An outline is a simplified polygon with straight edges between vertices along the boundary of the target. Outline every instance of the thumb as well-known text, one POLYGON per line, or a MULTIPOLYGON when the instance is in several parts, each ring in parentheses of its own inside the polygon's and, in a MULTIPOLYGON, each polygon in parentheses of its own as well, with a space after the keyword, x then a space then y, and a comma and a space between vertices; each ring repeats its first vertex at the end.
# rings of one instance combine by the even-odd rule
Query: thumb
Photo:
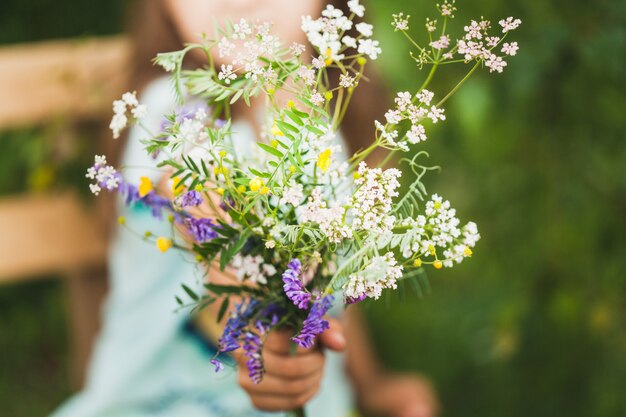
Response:
POLYGON ((325 347, 333 351, 340 352, 344 351, 346 347, 346 340, 343 327, 341 323, 337 319, 329 318, 327 320, 329 324, 329 329, 325 330, 319 337, 319 341, 320 345, 325 347))

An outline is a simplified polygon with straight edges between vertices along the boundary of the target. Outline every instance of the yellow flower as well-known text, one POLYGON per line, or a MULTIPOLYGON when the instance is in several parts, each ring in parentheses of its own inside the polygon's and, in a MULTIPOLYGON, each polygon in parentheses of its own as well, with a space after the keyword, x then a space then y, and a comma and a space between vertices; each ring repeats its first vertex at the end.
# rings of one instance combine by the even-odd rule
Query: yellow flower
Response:
POLYGON ((332 152, 330 148, 328 148, 320 154, 318 158, 317 165, 323 172, 328 172, 326 171, 330 168, 331 160, 331 156, 332 152))
POLYGON ((471 257, 473 253, 471 249, 470 248, 466 246, 464 250, 464 256, 467 257, 471 257))
POLYGON ((221 187, 220 187, 216 189, 217 195, 218 193, 221 197, 224 194, 225 190, 221 187))
POLYGON ((332 52, 331 48, 327 48, 325 55, 326 56, 325 61, 324 61, 327 66, 331 65, 333 61, 332 58, 332 52))
POLYGON ((260 194, 264 195, 269 193, 270 189, 266 186, 263 186, 260 190, 260 194))
POLYGON ((271 129, 270 132, 272 135, 277 136, 284 136, 284 133, 280 130, 276 124, 274 124, 271 129))
POLYGON ((264 182, 258 177, 256 177, 251 180, 250 180, 249 184, 250 190, 254 192, 258 191, 264 186, 264 182))
POLYGON ((419 258, 418 258, 414 260, 413 265, 415 267, 421 267, 422 265, 422 260, 419 258))
POLYGON ((443 265, 442 261, 438 260, 437 260, 435 261, 434 261, 433 265, 435 269, 440 269, 444 266, 443 265))
POLYGON ((140 198, 144 197, 152 191, 154 187, 152 181, 147 177, 143 176, 141 177, 140 178, 140 184, 138 188, 138 191, 140 198))
POLYGON ((159 251, 163 253, 164 253, 172 247, 173 243, 171 239, 164 237, 158 237, 156 241, 156 245, 159 251))
POLYGON ((171 187, 172 193, 176 196, 180 195, 183 191, 183 187, 181 187, 180 188, 181 178, 177 177, 172 177, 172 183, 171 187))

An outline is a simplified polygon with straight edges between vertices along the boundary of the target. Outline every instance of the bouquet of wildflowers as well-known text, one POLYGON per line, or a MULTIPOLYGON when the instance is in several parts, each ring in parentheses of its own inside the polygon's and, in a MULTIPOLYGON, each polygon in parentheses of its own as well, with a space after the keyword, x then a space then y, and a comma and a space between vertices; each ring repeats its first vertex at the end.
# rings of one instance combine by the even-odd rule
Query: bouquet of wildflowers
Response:
MULTIPOLYGON (((171 192, 163 192, 144 176, 139 184, 131 184, 100 155, 87 173, 92 191, 117 190, 129 203, 149 206, 155 215, 174 224, 172 236, 143 236, 163 252, 174 248, 194 254, 197 264, 236 271, 233 285, 211 282, 210 273, 201 295, 184 286, 184 291, 198 309, 217 301, 221 303, 218 320, 229 314, 219 345, 219 354, 243 348, 251 378, 258 383, 263 377, 263 339, 273 328, 293 328, 295 344, 311 349, 317 336, 329 326, 324 317, 336 298, 349 305, 369 298, 378 299, 384 291, 398 290, 399 283, 415 281, 425 268, 452 267, 470 256, 480 236, 473 221, 462 224, 450 203, 436 194, 428 196, 421 180, 430 168, 417 163, 424 152, 415 152, 413 158, 404 158, 414 177, 404 194, 400 192, 401 169, 386 167, 392 154, 408 152, 427 139, 428 126, 446 120, 443 104, 477 68, 484 67, 491 72, 503 72, 506 57, 517 54, 517 43, 503 41, 521 22, 510 17, 493 26, 488 20, 471 21, 456 41, 448 31, 456 9, 448 0, 438 6, 440 21, 425 19, 429 42, 421 46, 409 33, 409 15, 394 14, 392 26, 416 48, 411 55, 419 69, 430 68, 423 84, 413 92, 399 92, 384 121, 372 121, 372 145, 354 154, 343 156, 338 132, 353 92, 364 79, 366 63, 382 54, 370 24, 360 21, 365 9, 357 0, 349 0, 350 16, 329 5, 318 19, 302 17, 302 28, 314 50, 311 64, 305 59, 305 45, 284 46, 271 32, 271 24, 241 20, 222 29, 213 40, 207 37, 178 51, 159 54, 154 61, 170 73, 182 110, 165 116, 161 132, 146 132, 145 152, 158 155, 171 192), (252 97, 263 97, 267 104, 266 119, 252 155, 243 155, 230 121, 230 107, 240 99, 249 104, 252 97), (439 100, 427 88, 439 66, 457 63, 470 66, 467 75, 439 100), (183 70, 183 59, 193 49, 205 54, 208 64, 201 68, 183 70), (377 148, 388 150, 388 157, 376 167, 364 161, 377 148), (280 90, 290 93, 292 99, 283 105, 275 98, 280 90), (330 67, 341 73, 335 84, 327 74, 330 67), (215 53, 230 64, 214 65, 215 53)), ((146 110, 133 93, 127 93, 113 105, 115 115, 110 125, 115 138, 130 123, 139 123, 146 110)), ((218 371, 224 367, 218 355, 212 362, 218 371)))

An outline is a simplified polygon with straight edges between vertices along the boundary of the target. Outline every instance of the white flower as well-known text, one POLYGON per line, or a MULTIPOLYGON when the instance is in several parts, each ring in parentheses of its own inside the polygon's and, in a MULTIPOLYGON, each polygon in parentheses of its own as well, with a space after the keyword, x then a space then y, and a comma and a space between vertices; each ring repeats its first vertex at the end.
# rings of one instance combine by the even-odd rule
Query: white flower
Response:
POLYGON ((365 7, 359 3, 359 0, 348 0, 347 4, 351 12, 360 17, 364 17, 365 7))
POLYGON ((224 80, 224 81, 227 85, 231 83, 231 81, 236 79, 237 75, 233 72, 233 66, 231 65, 226 65, 222 64, 221 66, 221 70, 218 75, 218 79, 220 80, 224 80))
POLYGON ((424 126, 420 124, 416 124, 418 125, 412 125, 411 128, 407 133, 407 139, 411 144, 415 144, 426 140, 427 138, 424 126))
POLYGON ((502 58, 494 54, 491 54, 487 60, 485 62, 485 66, 489 68, 491 73, 492 72, 496 71, 494 72, 502 73, 504 68, 508 65, 507 64, 502 58))
POLYGON ((305 50, 306 49, 305 45, 295 42, 293 42, 290 48, 290 50, 295 57, 300 57, 305 50))
POLYGON ((376 60, 378 56, 383 50, 378 46, 379 44, 378 40, 366 39, 359 39, 358 53, 364 54, 370 57, 371 60, 376 60))
POLYGON ((516 55, 517 52, 519 48, 517 42, 513 42, 509 43, 504 43, 502 47, 501 52, 507 55, 512 56, 516 55))
POLYGON ((432 123, 436 123, 440 120, 445 120, 446 118, 444 114, 444 110, 436 107, 437 106, 432 106, 430 110, 427 115, 434 122, 432 123))
POLYGON ((371 37, 373 34, 373 25, 363 22, 362 22, 355 25, 356 30, 362 35, 366 37, 371 37))
POLYGON ((310 98, 311 103, 316 106, 320 107, 324 102, 325 100, 324 98, 319 92, 315 91, 310 98))
POLYGON ((293 180, 291 180, 288 187, 284 189, 283 194, 279 202, 279 204, 283 205, 290 204, 296 207, 302 203, 303 197, 303 186, 301 183, 297 183, 293 180))
POLYGON ((222 37, 222 38, 218 44, 218 54, 220 58, 229 57, 235 48, 235 44, 225 37, 222 37))
POLYGON ((339 85, 344 88, 349 88, 354 86, 355 84, 355 77, 352 77, 347 74, 341 74, 340 77, 339 85))
POLYGON ((517 29, 521 24, 522 23, 520 19, 514 19, 513 17, 509 17, 506 19, 500 20, 499 23, 502 28, 502 32, 505 33, 509 31, 517 29))
POLYGON ((426 105, 430 105, 431 102, 434 97, 434 93, 428 90, 424 89, 422 89, 416 96, 417 100, 426 105))
POLYGON ((352 48, 356 48, 357 46, 356 39, 348 35, 345 35, 342 39, 343 44, 348 47, 352 48))
POLYGON ((405 31, 409 29, 408 24, 408 20, 410 17, 408 14, 405 18, 404 13, 401 13, 397 14, 393 14, 393 20, 392 27, 393 25, 395 31, 405 31))
POLYGON ((252 30, 246 20, 242 18, 238 24, 234 24, 233 27, 234 30, 233 39, 238 39, 245 40, 248 35, 252 34, 252 30))
POLYGON ((361 272, 351 275, 348 282, 343 286, 344 295, 349 298, 355 299, 359 299, 364 295, 372 298, 377 299, 382 295, 382 290, 388 288, 393 289, 397 289, 397 280, 402 277, 403 266, 397 266, 397 262, 392 252, 388 252, 383 256, 376 256, 370 260, 366 267, 361 272))

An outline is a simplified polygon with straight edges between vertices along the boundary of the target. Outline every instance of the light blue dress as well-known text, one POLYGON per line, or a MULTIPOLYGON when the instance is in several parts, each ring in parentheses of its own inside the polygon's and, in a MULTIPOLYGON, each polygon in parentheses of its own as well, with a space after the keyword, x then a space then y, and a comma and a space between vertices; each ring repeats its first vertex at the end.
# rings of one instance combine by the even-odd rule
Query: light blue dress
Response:
MULTIPOLYGON (((183 417, 276 416, 283 413, 263 413, 255 411, 246 393, 237 385, 235 369, 227 367, 224 372, 216 374, 209 362, 212 354, 201 340, 188 330, 189 316, 187 312, 175 312, 177 305, 173 296, 181 293, 181 283, 200 289, 200 275, 192 261, 174 250, 161 254, 154 247, 120 227, 110 249, 110 290, 104 311, 104 323, 93 353, 85 388, 71 398, 53 413, 52 417, 137 417, 160 416, 183 417)), ((308 415, 314 417, 348 417, 353 409, 352 395, 345 375, 342 355, 327 351, 327 364, 320 392, 307 406, 308 415)), ((175 106, 168 79, 158 79, 147 88, 140 101, 149 107, 144 125, 156 132, 160 127, 163 114, 171 112, 175 106)), ((127 180, 137 184, 140 176, 148 176, 157 181, 160 173, 154 169, 155 161, 146 155, 139 140, 146 135, 138 128, 133 128, 122 163, 129 168, 125 173, 127 180)), ((134 230, 141 232, 149 230, 156 235, 169 233, 169 224, 154 219, 148 209, 139 207, 126 208, 120 204, 119 210, 134 230)), ((237 142, 249 150, 254 137, 249 126, 240 123, 232 128, 238 133, 237 142)))

